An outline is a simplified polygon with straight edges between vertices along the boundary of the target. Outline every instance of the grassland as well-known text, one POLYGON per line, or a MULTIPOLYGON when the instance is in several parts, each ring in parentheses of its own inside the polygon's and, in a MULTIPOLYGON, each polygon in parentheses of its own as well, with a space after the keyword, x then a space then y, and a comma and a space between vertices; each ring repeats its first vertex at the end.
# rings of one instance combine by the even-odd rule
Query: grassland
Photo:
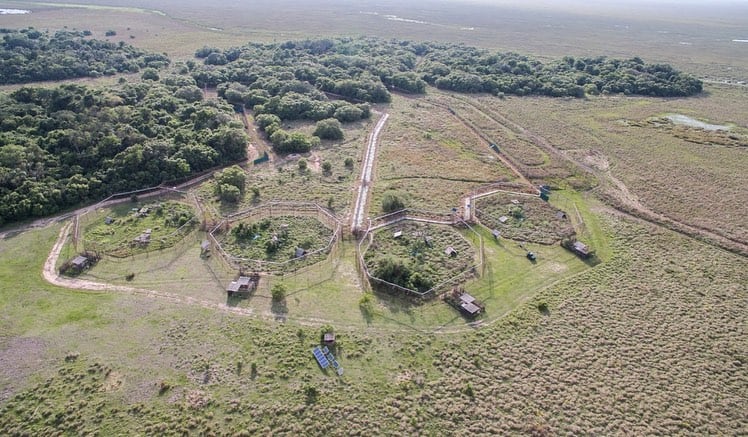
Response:
POLYGON ((83 245, 86 249, 101 251, 109 255, 121 258, 156 249, 163 249, 179 243, 185 235, 198 227, 198 221, 192 206, 174 201, 123 204, 99 210, 84 218, 84 224, 82 233, 83 245), (141 237, 145 232, 149 236, 145 243, 134 243, 135 239, 141 237))
POLYGON ((435 106, 421 99, 411 99, 399 96, 393 96, 390 112, 392 119, 383 131, 376 170, 377 182, 374 187, 370 209, 374 215, 381 211, 381 199, 388 191, 402 194, 406 207, 438 212, 447 212, 460 204, 460 198, 479 186, 498 181, 514 181, 517 177, 498 160, 486 143, 457 119, 450 115, 446 108, 435 106))
POLYGON ((129 295, 82 294, 48 287, 36 274, 57 231, 53 228, 22 234, 11 244, 4 240, 0 276, 13 279, 16 287, 3 293, 2 379, 4 399, 1 426, 4 432, 67 430, 72 433, 96 430, 107 433, 251 432, 291 433, 309 431, 331 434, 417 432, 431 433, 472 432, 531 433, 539 429, 554 433, 689 433, 745 433, 745 362, 746 338, 743 323, 748 296, 745 260, 666 231, 605 214, 602 226, 611 239, 613 256, 607 262, 551 284, 511 314, 477 331, 435 335, 400 328, 394 331, 336 326, 338 336, 337 355, 346 371, 341 380, 318 370, 308 350, 318 340, 319 330, 301 325, 270 325, 251 319, 129 295), (347 416, 345 431, 334 424, 343 410, 347 416), (470 421, 463 419, 461 403, 470 405, 470 421), (545 316, 536 309, 542 301, 550 310, 545 316), (13 361, 22 355, 35 361, 13 361))
POLYGON ((479 215, 481 223, 490 228, 499 230, 504 238, 522 241, 536 242, 542 244, 553 244, 574 234, 573 226, 566 212, 553 208, 538 197, 521 196, 504 193, 498 193, 479 199, 474 203, 479 215), (501 222, 500 218, 504 216, 505 222, 501 222))
MULTIPOLYGON (((471 327, 451 308, 438 300, 419 305, 387 295, 376 295, 373 317, 359 311, 363 287, 357 274, 355 242, 344 240, 328 259, 297 274, 263 279, 257 292, 244 301, 227 301, 223 286, 235 276, 217 257, 201 258, 199 232, 166 250, 117 259, 106 258, 79 278, 170 293, 178 297, 169 300, 137 294, 84 292, 47 285, 39 272, 60 229, 58 224, 0 239, 0 435, 116 434, 429 435, 505 434, 748 435, 748 334, 748 262, 745 258, 610 209, 604 202, 618 196, 695 226, 745 243, 745 148, 686 140, 681 133, 648 122, 674 112, 732 128, 741 135, 748 129, 745 86, 710 84, 701 98, 660 99, 605 96, 579 100, 478 97, 459 103, 470 121, 514 146, 514 156, 530 166, 566 168, 566 157, 585 166, 600 186, 592 191, 554 190, 550 204, 566 212, 581 239, 594 248, 602 262, 592 267, 557 245, 525 245, 539 256, 532 265, 516 242, 493 239, 488 228, 475 227, 484 238, 485 263, 482 274, 464 287, 488 306, 480 323, 471 327), (341 378, 319 369, 310 353, 325 323, 334 326, 338 339, 335 352, 346 372, 341 378), (561 151, 555 156, 494 119, 502 117, 527 129, 561 151), (289 289, 282 308, 272 303, 270 288, 279 282, 289 289)), ((325 34, 366 34, 461 41, 553 57, 565 55, 643 56, 721 80, 743 80, 748 70, 747 44, 735 46, 741 13, 720 21, 708 13, 687 16, 688 5, 664 19, 634 17, 592 4, 571 14, 503 9, 498 15, 494 6, 413 9, 405 3, 377 5, 380 15, 365 14, 368 3, 356 4, 356 11, 322 2, 313 9, 228 7, 217 12, 193 1, 164 6, 163 15, 134 10, 54 7, 7 1, 1 4, 35 10, 27 16, 0 17, 0 26, 89 27, 98 35, 111 28, 134 45, 186 57, 205 42, 217 46, 325 34), (386 19, 385 13, 434 24, 422 24, 386 19)), ((410 207, 447 213, 467 193, 486 182, 515 181, 515 175, 499 162, 481 138, 432 100, 395 96, 382 138, 369 212, 376 215, 384 193, 397 191, 410 207)), ((295 159, 249 167, 248 194, 239 206, 216 203, 210 183, 197 189, 197 194, 220 215, 253 205, 251 187, 259 188, 259 199, 313 200, 346 215, 359 169, 343 166, 346 157, 360 158, 370 124, 347 126, 345 142, 325 144, 306 158, 310 169, 301 172, 295 159), (331 175, 318 170, 325 160, 333 164, 331 175)), ((148 8, 133 0, 127 6, 148 8)))
MULTIPOLYGON (((748 201, 741 183, 748 158, 744 148, 695 143, 673 134, 672 130, 647 125, 641 128, 635 124, 670 113, 681 113, 717 123, 731 123, 738 134, 748 128, 744 121, 748 115, 740 103, 746 96, 746 89, 732 86, 708 86, 708 96, 696 99, 596 98, 584 101, 555 101, 548 99, 483 99, 499 111, 544 137, 567 155, 590 167, 593 171, 620 179, 636 198, 656 211, 684 222, 742 242, 748 241, 745 226, 734 218, 746 215, 745 205, 748 201)), ((619 187, 609 185, 601 188, 615 196, 619 187)))

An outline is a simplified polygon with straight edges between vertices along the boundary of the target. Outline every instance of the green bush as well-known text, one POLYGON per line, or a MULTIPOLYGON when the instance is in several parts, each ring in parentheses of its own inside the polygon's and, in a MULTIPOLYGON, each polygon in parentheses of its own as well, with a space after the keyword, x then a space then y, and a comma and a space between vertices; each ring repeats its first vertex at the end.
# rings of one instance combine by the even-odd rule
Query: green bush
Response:
POLYGON ((335 118, 328 118, 317 122, 315 128, 313 135, 318 137, 322 139, 333 140, 338 140, 343 139, 344 135, 341 125, 340 121, 335 118))
POLYGON ((392 193, 388 193, 383 196, 382 205, 382 210, 387 213, 388 213, 404 209, 404 204, 402 200, 396 195, 392 193))
POLYGON ((276 302, 280 302, 284 300, 286 296, 287 291, 286 287, 282 284, 274 284, 271 289, 271 292, 272 300, 276 302))

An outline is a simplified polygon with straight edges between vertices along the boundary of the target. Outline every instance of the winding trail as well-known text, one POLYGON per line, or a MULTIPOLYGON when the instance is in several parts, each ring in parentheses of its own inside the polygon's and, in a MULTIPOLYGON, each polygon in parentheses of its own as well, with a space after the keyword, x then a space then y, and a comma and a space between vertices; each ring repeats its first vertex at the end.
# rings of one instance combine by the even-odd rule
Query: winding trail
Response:
MULTIPOLYGON (((198 299, 177 294, 135 287, 103 283, 76 278, 66 277, 59 275, 55 267, 73 225, 72 221, 68 222, 61 229, 57 239, 44 264, 42 272, 42 278, 52 285, 83 292, 100 293, 117 293, 141 296, 168 301, 179 304, 194 306, 214 310, 246 317, 251 317, 271 322, 279 320, 278 315, 269 311, 258 312, 248 308, 231 307, 225 304, 198 299)), ((365 329, 369 332, 391 333, 396 332, 415 332, 441 334, 453 334, 472 331, 479 325, 472 322, 450 327, 443 326, 436 326, 425 328, 401 325, 395 326, 372 326, 360 324, 345 324, 338 321, 316 318, 305 318, 284 314, 282 321, 291 321, 300 325, 313 327, 334 323, 337 327, 353 330, 365 329)), ((508 315, 511 311, 507 311, 490 320, 485 320, 478 324, 483 326, 496 323, 508 315)))
POLYGON ((354 211, 351 223, 351 228, 354 233, 360 230, 366 213, 366 207, 368 203, 369 190, 372 180, 372 175, 376 157, 377 144, 379 135, 389 117, 389 113, 383 113, 368 138, 367 145, 362 166, 362 171, 359 183, 354 211))

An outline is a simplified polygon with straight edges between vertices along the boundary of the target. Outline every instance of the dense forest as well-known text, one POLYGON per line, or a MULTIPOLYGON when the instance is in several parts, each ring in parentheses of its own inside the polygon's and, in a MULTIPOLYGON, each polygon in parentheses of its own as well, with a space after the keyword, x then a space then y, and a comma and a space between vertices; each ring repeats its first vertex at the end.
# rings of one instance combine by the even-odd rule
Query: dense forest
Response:
POLYGON ((330 117, 330 109, 324 102, 330 97, 340 97, 353 102, 383 103, 390 100, 389 90, 420 94, 425 92, 427 83, 442 89, 466 93, 479 93, 584 97, 588 94, 617 93, 666 97, 697 95, 702 89, 702 81, 662 64, 648 64, 639 58, 624 60, 602 57, 566 58, 546 63, 517 53, 499 53, 458 44, 448 43, 399 41, 370 38, 338 38, 266 44, 255 43, 223 50, 213 47, 202 47, 195 54, 204 64, 193 67, 192 74, 199 86, 217 86, 228 100, 255 108, 260 113, 272 113, 283 119, 304 118, 317 120, 330 117))
POLYGON ((18 84, 38 81, 59 80, 86 77, 96 77, 128 72, 133 73, 147 67, 160 68, 169 64, 169 60, 165 55, 149 53, 122 42, 116 44, 111 42, 89 38, 91 31, 57 31, 53 35, 31 28, 19 30, 0 29, 0 84, 18 84))
POLYGON ((343 138, 342 124, 371 117, 371 103, 389 103, 391 90, 423 95, 428 85, 457 92, 582 97, 589 94, 614 93, 672 96, 692 95, 701 91, 701 82, 666 65, 648 64, 639 59, 566 58, 546 63, 514 53, 502 54, 455 44, 356 38, 323 39, 268 44, 256 43, 224 50, 205 46, 194 54, 202 63, 190 60, 176 67, 172 75, 157 71, 170 62, 165 56, 146 53, 128 45, 88 39, 89 31, 62 31, 51 34, 30 28, 17 31, 0 30, 3 35, 0 56, 0 82, 9 83, 142 71, 141 82, 96 89, 68 84, 53 89, 23 87, 9 94, 0 94, 0 224, 50 214, 81 203, 100 199, 109 194, 152 186, 245 158, 247 140, 240 123, 233 121, 233 110, 251 109, 259 126, 279 153, 306 152, 319 144, 321 139, 336 140, 343 138), (281 129, 283 119, 316 121, 315 136, 281 129), (215 87, 222 100, 205 102, 200 87, 215 87))
POLYGON ((100 199, 112 193, 147 187, 186 176, 222 164, 246 158, 246 139, 242 124, 234 120, 232 107, 220 101, 204 101, 201 91, 188 76, 167 76, 159 82, 147 81, 105 89, 94 89, 77 85, 65 85, 52 89, 25 87, 11 93, 0 95, 0 223, 48 215, 79 203, 100 199))

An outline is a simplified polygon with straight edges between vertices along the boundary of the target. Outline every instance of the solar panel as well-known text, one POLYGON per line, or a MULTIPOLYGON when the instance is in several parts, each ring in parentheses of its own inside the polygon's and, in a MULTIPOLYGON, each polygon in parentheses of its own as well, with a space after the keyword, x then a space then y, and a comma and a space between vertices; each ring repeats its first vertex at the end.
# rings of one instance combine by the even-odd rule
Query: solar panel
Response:
POLYGON ((312 352, 315 358, 319 364, 323 369, 329 367, 330 363, 321 350, 317 347, 315 347, 312 352))

